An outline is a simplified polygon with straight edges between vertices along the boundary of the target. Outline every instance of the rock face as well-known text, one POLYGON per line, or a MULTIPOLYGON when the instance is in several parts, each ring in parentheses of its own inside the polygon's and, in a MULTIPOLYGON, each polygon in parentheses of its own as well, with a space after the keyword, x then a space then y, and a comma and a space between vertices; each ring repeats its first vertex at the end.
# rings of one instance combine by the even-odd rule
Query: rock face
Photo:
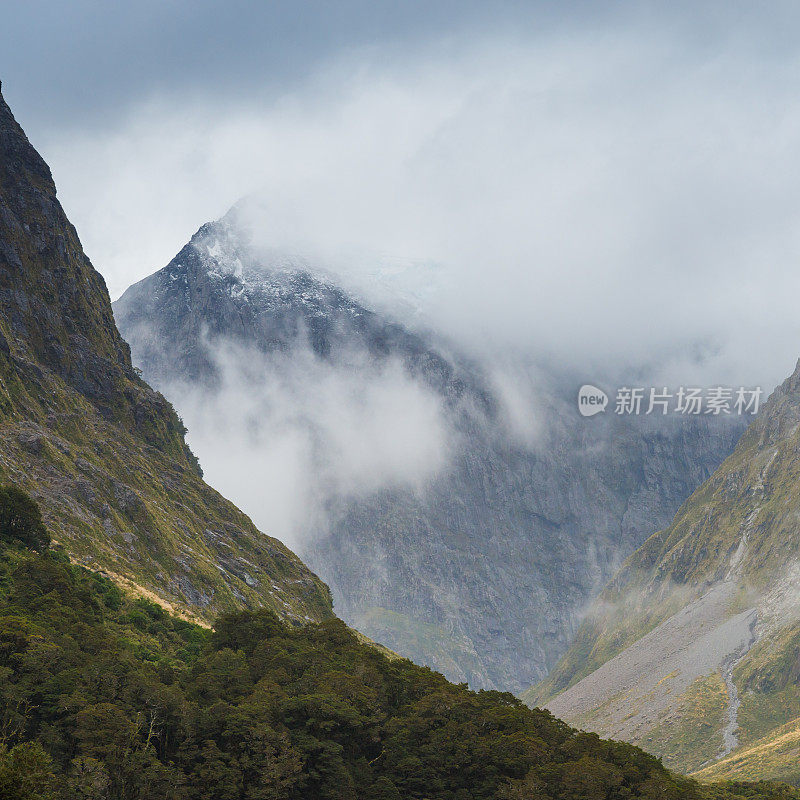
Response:
POLYGON ((586 618, 573 644, 547 679, 524 696, 531 704, 547 702, 550 709, 581 726, 639 742, 677 769, 701 770, 706 778, 766 777, 798 780, 796 747, 790 745, 800 721, 800 529, 800 363, 794 373, 774 392, 731 455, 687 501, 669 527, 649 538, 623 565, 586 618), (624 684, 608 677, 625 676, 624 684))
POLYGON ((124 574, 128 584, 194 616, 212 618, 222 610, 247 604, 271 606, 287 617, 320 619, 332 614, 327 588, 281 543, 259 533, 247 517, 203 482, 197 462, 184 441, 184 426, 169 403, 142 380, 132 365, 129 349, 116 328, 105 283, 84 254, 77 235, 60 206, 51 174, 0 96, 0 481, 18 483, 38 499, 51 532, 75 560, 115 575, 124 574))
POLYGON ((307 539, 300 555, 331 584, 337 611, 350 624, 396 651, 473 686, 520 690, 545 674, 568 645, 587 603, 629 553, 672 517, 678 507, 731 450, 742 428, 710 419, 623 419, 612 414, 585 420, 575 411, 573 382, 539 391, 537 413, 543 423, 533 442, 508 433, 502 397, 487 365, 458 354, 431 334, 421 334, 369 310, 301 260, 254 251, 231 216, 203 226, 167 267, 130 288, 115 305, 116 320, 145 376, 168 395, 183 415, 188 408, 186 386, 201 387, 210 395, 222 388, 236 353, 257 354, 278 371, 298 350, 299 339, 318 361, 349 369, 353 363, 368 371, 390 361, 439 402, 452 438, 448 464, 419 487, 382 487, 356 498, 334 492, 328 499, 325 525, 307 539), (218 355, 227 346, 228 362, 218 355))

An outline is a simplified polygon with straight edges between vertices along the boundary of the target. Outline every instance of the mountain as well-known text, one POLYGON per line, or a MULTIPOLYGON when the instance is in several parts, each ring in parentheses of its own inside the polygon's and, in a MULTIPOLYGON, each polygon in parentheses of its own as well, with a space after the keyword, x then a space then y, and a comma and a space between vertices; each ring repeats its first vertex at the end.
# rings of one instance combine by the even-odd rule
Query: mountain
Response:
POLYGON ((143 381, 131 363, 129 348, 115 326, 106 285, 83 252, 78 236, 58 201, 50 170, 30 143, 0 95, 0 481, 21 485, 37 499, 52 533, 76 562, 104 571, 143 595, 150 595, 191 616, 210 620, 226 609, 266 605, 282 615, 300 620, 320 620, 332 615, 328 588, 279 541, 261 534, 245 515, 203 482, 198 464, 184 441, 184 426, 169 403, 143 381))
MULTIPOLYGON (((575 383, 521 364, 507 381, 497 381, 493 365, 469 356, 434 332, 422 331, 369 308, 306 259, 254 247, 234 210, 219 222, 206 224, 166 267, 128 289, 114 305, 116 320, 146 378, 163 391, 198 432, 210 416, 225 422, 207 452, 216 460, 230 450, 237 414, 243 419, 241 438, 258 442, 278 402, 287 407, 276 424, 281 444, 289 431, 312 454, 308 471, 322 476, 323 510, 311 519, 297 551, 331 586, 339 616, 397 652, 477 688, 494 687, 520 691, 544 676, 571 641, 585 606, 628 555, 657 527, 666 525, 680 505, 729 453, 743 428, 737 420, 637 417, 580 418, 574 405, 575 383), (357 388, 327 414, 342 428, 351 416, 366 429, 351 460, 368 463, 357 480, 340 487, 342 473, 353 466, 341 454, 339 429, 327 433, 318 408, 355 380, 357 388), (373 475, 384 469, 381 447, 408 461, 405 445, 427 444, 445 438, 443 464, 424 472, 438 451, 423 447, 411 481, 380 481, 373 475), (505 394, 509 387, 532 386, 534 399, 511 402, 511 410, 536 429, 518 431, 505 394), (363 397, 400 398, 373 422, 363 397), (407 407, 435 407, 438 423, 409 421, 407 407)), ((268 484, 281 478, 253 458, 247 471, 265 470, 263 493, 257 487, 248 510, 282 499, 268 484)), ((229 493, 239 491, 238 478, 225 487, 229 493)))
POLYGON ((530 710, 509 693, 470 691, 431 671, 367 646, 330 612, 325 587, 283 545, 260 534, 244 516, 203 483, 173 408, 138 377, 112 320, 108 297, 58 204, 50 173, 0 100, 0 378, 2 382, 0 484, 0 797, 18 800, 50 800, 80 797, 90 800, 202 800, 206 798, 373 800, 474 798, 478 800, 662 798, 680 800, 797 800, 798 792, 781 785, 730 783, 708 786, 675 774, 640 749, 575 731, 544 710, 530 710), (209 616, 227 604, 236 609, 202 625, 184 618, 190 614, 209 616), (119 523, 129 533, 123 549, 115 534, 119 523), (198 599, 189 588, 208 587, 208 597, 198 599))
POLYGON ((546 681, 524 696, 532 704, 542 703, 582 727, 638 742, 679 770, 701 770, 703 776, 778 775, 798 782, 796 732, 800 709, 800 439, 800 363, 793 375, 777 388, 727 460, 689 499, 668 527, 652 536, 630 557, 603 592, 566 653, 546 681))

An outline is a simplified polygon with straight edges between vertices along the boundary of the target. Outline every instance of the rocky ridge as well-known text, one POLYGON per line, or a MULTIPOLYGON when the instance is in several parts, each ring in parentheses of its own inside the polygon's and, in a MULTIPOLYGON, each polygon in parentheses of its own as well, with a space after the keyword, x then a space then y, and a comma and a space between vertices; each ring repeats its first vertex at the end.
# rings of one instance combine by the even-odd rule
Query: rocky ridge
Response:
POLYGON ((0 96, 0 481, 17 483, 38 499, 50 530, 76 561, 121 578, 135 591, 152 596, 190 616, 211 619, 227 608, 265 605, 294 620, 319 619, 332 615, 327 587, 278 541, 260 533, 246 516, 203 482, 197 462, 184 441, 184 426, 168 401, 143 381, 131 362, 129 347, 117 331, 104 281, 83 252, 78 236, 58 201, 52 175, 0 96))

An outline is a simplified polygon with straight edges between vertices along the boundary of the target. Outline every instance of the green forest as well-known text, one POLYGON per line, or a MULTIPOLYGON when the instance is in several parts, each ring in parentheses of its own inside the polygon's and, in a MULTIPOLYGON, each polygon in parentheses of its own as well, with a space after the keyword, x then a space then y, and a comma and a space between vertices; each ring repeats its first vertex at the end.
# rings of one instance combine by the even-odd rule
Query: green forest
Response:
POLYGON ((667 771, 660 762, 637 748, 573 730, 543 710, 530 710, 510 694, 492 691, 472 692, 406 660, 390 658, 361 641, 339 620, 292 628, 264 609, 226 615, 210 630, 166 613, 159 605, 124 595, 108 578, 72 564, 61 549, 52 547, 36 504, 18 489, 0 489, 0 799, 73 798, 120 800, 306 800, 424 800, 551 800, 650 799, 800 798, 795 789, 768 784, 703 786, 667 771))

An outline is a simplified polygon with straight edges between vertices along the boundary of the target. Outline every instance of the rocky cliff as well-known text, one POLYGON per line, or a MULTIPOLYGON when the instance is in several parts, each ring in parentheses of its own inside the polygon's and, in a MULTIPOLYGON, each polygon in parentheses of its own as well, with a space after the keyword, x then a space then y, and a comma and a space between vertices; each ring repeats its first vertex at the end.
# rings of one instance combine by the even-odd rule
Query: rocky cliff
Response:
POLYGON ((105 283, 84 254, 76 232, 58 202, 52 175, 0 96, 0 482, 15 482, 37 498, 53 535, 77 561, 105 571, 139 593, 148 594, 192 616, 211 618, 221 611, 245 605, 267 605, 283 615, 299 619, 321 619, 331 614, 328 590, 283 544, 260 533, 247 517, 203 482, 197 462, 184 441, 184 426, 170 404, 142 380, 131 362, 129 349, 116 328, 105 283))
MULTIPOLYGON (((146 377, 164 391, 182 412, 224 390, 231 373, 245 377, 216 412, 235 416, 243 394, 263 393, 265 401, 246 423, 255 441, 276 384, 286 383, 286 373, 308 364, 369 376, 398 363, 404 377, 436 400, 450 437, 447 464, 419 486, 384 486, 356 496, 334 491, 327 496, 324 522, 309 532, 299 553, 331 584, 338 613, 351 624, 400 653, 477 687, 499 687, 520 690, 545 674, 569 643, 587 603, 629 553, 669 520, 680 505, 732 449, 741 427, 707 419, 580 419, 574 404, 575 385, 540 389, 536 408, 524 412, 542 423, 533 441, 508 433, 501 396, 487 364, 467 357, 432 333, 422 333, 372 311, 300 258, 254 250, 232 215, 204 226, 165 268, 130 288, 115 305, 116 319, 146 377), (269 379, 252 374, 268 369, 269 379)), ((306 438, 316 450, 316 470, 323 472, 333 456, 321 449, 312 425, 306 438)), ((297 415, 304 413, 303 396, 293 397, 297 415)), ((521 366, 520 384, 531 378, 521 366)), ((404 425, 399 415, 385 424, 404 425)), ((221 436, 214 452, 225 451, 221 436)))

